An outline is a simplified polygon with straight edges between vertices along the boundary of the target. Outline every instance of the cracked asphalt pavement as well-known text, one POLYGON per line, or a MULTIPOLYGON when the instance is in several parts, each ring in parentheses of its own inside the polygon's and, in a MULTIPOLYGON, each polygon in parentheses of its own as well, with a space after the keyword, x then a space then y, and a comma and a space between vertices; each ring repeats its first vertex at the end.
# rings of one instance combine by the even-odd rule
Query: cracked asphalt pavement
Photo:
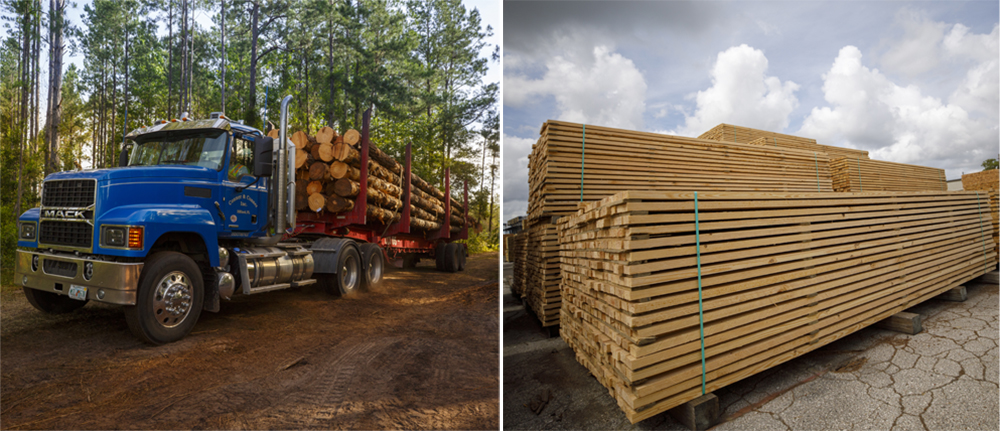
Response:
MULTIPOLYGON (((719 398, 721 417, 714 430, 884 429, 889 430, 1000 430, 998 347, 1000 297, 997 284, 967 283, 968 299, 962 303, 934 299, 906 310, 923 316, 923 331, 914 336, 870 327, 807 354, 714 392, 719 398)), ((608 393, 575 359, 572 350, 559 338, 547 338, 539 325, 510 294, 508 286, 509 269, 504 268, 503 415, 505 429, 687 429, 665 414, 631 425, 608 393), (537 415, 533 410, 543 397, 549 400, 537 415)))

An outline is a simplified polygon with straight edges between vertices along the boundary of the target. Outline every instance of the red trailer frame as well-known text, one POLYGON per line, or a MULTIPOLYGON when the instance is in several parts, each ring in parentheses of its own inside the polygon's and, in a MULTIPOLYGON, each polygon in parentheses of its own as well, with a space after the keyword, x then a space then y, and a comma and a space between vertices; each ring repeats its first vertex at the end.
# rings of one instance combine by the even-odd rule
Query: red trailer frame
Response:
POLYGON ((407 143, 405 160, 403 166, 403 185, 401 217, 398 221, 387 225, 374 220, 369 223, 367 219, 367 186, 369 151, 370 109, 364 112, 359 154, 361 164, 359 183, 360 190, 352 210, 343 214, 331 214, 323 210, 318 212, 306 211, 298 211, 295 234, 317 234, 325 236, 351 238, 363 242, 379 244, 385 252, 388 262, 394 262, 399 255, 408 254, 433 256, 437 245, 443 242, 451 242, 468 238, 468 186, 464 184, 464 195, 463 212, 466 222, 461 231, 453 236, 451 232, 451 206, 450 169, 445 170, 445 213, 444 222, 438 231, 425 233, 410 232, 410 219, 411 162, 412 154, 411 144, 407 143))

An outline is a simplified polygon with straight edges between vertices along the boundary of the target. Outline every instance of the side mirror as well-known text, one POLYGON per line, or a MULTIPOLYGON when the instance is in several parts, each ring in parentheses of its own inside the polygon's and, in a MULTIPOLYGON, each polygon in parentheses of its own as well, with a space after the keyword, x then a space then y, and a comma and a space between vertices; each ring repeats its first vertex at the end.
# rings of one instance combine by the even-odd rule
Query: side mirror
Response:
POLYGON ((119 167, 124 167, 128 165, 129 158, 130 152, 132 145, 127 145, 123 147, 123 148, 119 156, 119 167))
POLYGON ((271 162, 274 142, 273 138, 265 136, 266 137, 254 137, 254 168, 253 172, 256 177, 271 177, 273 166, 271 162))

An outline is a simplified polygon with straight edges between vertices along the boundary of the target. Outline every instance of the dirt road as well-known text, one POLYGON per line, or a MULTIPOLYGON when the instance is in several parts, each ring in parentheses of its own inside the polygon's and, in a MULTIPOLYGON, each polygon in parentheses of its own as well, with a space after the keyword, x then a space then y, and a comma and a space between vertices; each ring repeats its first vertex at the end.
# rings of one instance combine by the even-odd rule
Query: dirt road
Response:
POLYGON ((179 342, 159 347, 144 345, 131 336, 120 308, 92 303, 70 315, 47 316, 31 308, 18 287, 4 286, 0 300, 0 426, 4 429, 336 429, 495 429, 499 427, 498 255, 493 253, 470 257, 465 271, 451 275, 433 270, 433 262, 423 263, 415 270, 390 270, 380 288, 352 298, 335 298, 314 287, 242 297, 224 303, 221 313, 203 313, 192 334, 179 342))

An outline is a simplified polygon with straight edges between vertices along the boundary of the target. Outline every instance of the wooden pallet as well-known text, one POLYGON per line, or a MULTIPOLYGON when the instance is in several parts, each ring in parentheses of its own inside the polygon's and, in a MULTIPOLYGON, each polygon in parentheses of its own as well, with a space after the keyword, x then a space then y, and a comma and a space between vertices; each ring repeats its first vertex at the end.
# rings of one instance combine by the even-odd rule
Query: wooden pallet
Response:
POLYGON ((943 169, 866 159, 843 157, 832 158, 830 167, 833 178, 834 191, 855 192, 878 191, 947 191, 945 173, 943 169))
POLYGON ((705 391, 712 391, 802 355, 993 270, 998 256, 987 251, 995 246, 989 232, 993 219, 979 210, 975 192, 768 193, 698 192, 697 236, 692 192, 626 192, 586 204, 577 214, 560 219, 562 315, 561 334, 581 362, 607 387, 631 422, 638 422, 703 395, 700 321, 704 324, 705 391))
POLYGON ((816 144, 818 143, 813 139, 726 124, 721 124, 699 136, 699 138, 727 142, 745 143, 751 145, 790 148, 808 151, 822 152, 826 153, 831 157, 851 157, 868 159, 868 151, 816 144))
MULTIPOLYGON (((994 169, 970 174, 962 174, 963 189, 969 191, 986 191, 988 195, 988 205, 994 224, 993 236, 995 241, 1000 242, 1000 212, 998 212, 998 189, 1000 189, 1000 170, 994 169)), ((1000 247, 994 248, 994 253, 1000 253, 1000 247)))

